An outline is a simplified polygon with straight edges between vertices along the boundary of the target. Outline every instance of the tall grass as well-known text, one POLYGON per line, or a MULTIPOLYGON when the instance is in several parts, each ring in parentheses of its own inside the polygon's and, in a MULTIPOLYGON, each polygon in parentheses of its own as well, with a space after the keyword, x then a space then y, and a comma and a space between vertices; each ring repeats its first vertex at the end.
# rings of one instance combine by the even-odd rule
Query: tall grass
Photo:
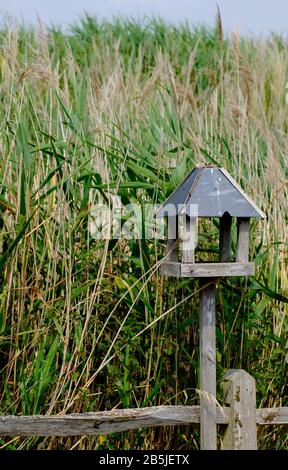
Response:
MULTIPOLYGON (((85 17, 66 34, 57 28, 46 30, 40 23, 34 29, 15 24, 3 24, 0 34, 0 267, 0 359, 1 379, 0 414, 49 414, 168 404, 194 404, 198 401, 199 375, 198 350, 198 283, 190 280, 163 280, 158 274, 158 264, 165 252, 165 242, 151 240, 95 240, 91 235, 91 211, 96 203, 109 202, 112 195, 120 195, 124 204, 138 202, 161 203, 195 163, 216 163, 224 166, 267 214, 267 221, 252 224, 251 257, 258 267, 255 279, 224 279, 218 284, 217 339, 217 365, 219 384, 224 371, 229 368, 243 368, 255 377, 257 384, 257 403, 261 406, 287 406, 287 253, 287 204, 288 106, 286 99, 288 75, 288 42, 277 35, 262 41, 242 38, 235 34, 227 40, 218 30, 191 29, 186 25, 174 27, 155 19, 141 22, 117 18, 112 23, 85 17)), ((20 449, 199 448, 199 430, 195 427, 146 429, 104 437, 1 439, 1 448, 20 449)), ((261 449, 287 447, 287 428, 258 430, 261 449)), ((203 227, 199 245, 217 251, 217 221, 203 227)))

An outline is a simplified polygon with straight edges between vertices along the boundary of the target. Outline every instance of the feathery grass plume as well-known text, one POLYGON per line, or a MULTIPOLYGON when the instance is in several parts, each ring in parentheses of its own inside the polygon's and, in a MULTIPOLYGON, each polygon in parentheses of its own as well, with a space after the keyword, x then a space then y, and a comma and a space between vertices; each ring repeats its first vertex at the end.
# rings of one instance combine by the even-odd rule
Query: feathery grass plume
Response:
POLYGON ((218 40, 219 44, 221 44, 223 40, 223 32, 222 19, 219 6, 217 3, 217 18, 216 16, 217 28, 218 40))

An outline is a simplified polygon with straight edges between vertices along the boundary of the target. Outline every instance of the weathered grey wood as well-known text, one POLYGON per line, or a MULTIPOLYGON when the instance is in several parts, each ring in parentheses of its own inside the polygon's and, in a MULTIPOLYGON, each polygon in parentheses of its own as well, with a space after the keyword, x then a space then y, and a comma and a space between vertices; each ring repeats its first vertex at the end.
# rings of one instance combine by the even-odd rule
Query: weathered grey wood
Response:
POLYGON ((168 239, 167 241, 167 245, 166 252, 168 256, 167 255, 167 260, 174 261, 172 262, 176 261, 177 263, 178 259, 177 251, 178 245, 178 240, 168 239))
POLYGON ((160 273, 164 275, 175 277, 191 277, 200 278, 213 277, 244 276, 249 276, 255 274, 255 264, 250 262, 242 263, 191 263, 169 262, 165 262, 161 264, 160 273))
POLYGON ((200 290, 200 383, 200 388, 201 392, 200 397, 200 438, 201 450, 217 450, 217 431, 216 408, 216 347, 215 324, 215 294, 216 284, 214 280, 208 279, 204 279, 200 281, 201 292, 200 290))
POLYGON ((220 220, 220 229, 219 252, 219 258, 220 262, 229 262, 231 259, 231 233, 232 217, 226 212, 220 220))
POLYGON ((230 405, 230 420, 223 438, 223 449, 228 450, 257 450, 256 405, 256 393, 255 380, 245 370, 239 370, 230 370, 225 374, 224 391, 224 399, 225 403, 230 405))
POLYGON ((188 217, 185 212, 184 217, 183 229, 182 248, 182 258, 184 263, 190 262, 191 263, 195 263, 195 251, 197 235, 197 221, 196 217, 188 217))
POLYGON ((238 219, 238 231, 237 244, 236 261, 239 262, 247 262, 249 258, 249 223, 250 219, 248 218, 240 218, 242 219, 238 219))
POLYGON ((278 407, 274 408, 267 408, 257 409, 256 412, 256 416, 257 424, 260 425, 279 425, 288 424, 288 407, 278 407))
POLYGON ((180 277, 181 273, 181 263, 177 262, 163 262, 160 266, 159 271, 160 269, 160 274, 163 276, 180 277))
POLYGON ((178 238, 178 218, 176 216, 168 218, 168 235, 166 251, 167 255, 167 260, 170 261, 178 261, 178 247, 179 243, 178 238))
POLYGON ((239 276, 246 276, 255 274, 255 267, 254 263, 237 263, 233 262, 231 263, 208 263, 182 264, 180 274, 181 272, 181 277, 216 277, 239 276))
MULTIPOLYGON (((200 406, 182 406, 162 406, 139 409, 131 409, 107 411, 94 413, 72 414, 68 415, 46 416, 41 415, 31 416, 0 416, 0 435, 3 436, 53 436, 61 435, 65 436, 74 435, 94 435, 107 434, 120 431, 140 428, 141 427, 152 427, 164 425, 175 425, 182 424, 200 423, 200 406)), ((288 408, 283 407, 281 408, 265 408, 256 410, 257 424, 262 425, 279 425, 288 424, 288 408)), ((217 424, 229 424, 230 414, 230 407, 217 407, 216 412, 217 424)))
MULTIPOLYGON (((24 436, 56 436, 60 435, 64 436, 75 435, 100 435, 145 427, 179 425, 195 423, 200 423, 200 406, 158 406, 139 409, 130 409, 107 411, 90 413, 50 416, 0 416, 0 435, 5 436, 11 436, 15 435, 24 436)), ((223 424, 228 423, 229 417, 229 408, 217 408, 217 422, 223 424)))

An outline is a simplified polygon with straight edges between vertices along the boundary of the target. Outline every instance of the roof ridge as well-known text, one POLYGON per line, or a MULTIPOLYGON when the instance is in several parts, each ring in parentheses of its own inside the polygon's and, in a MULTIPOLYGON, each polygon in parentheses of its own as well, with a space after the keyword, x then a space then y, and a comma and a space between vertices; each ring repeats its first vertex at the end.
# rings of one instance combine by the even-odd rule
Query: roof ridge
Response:
MULTIPOLYGON (((168 202, 177 191, 184 182, 191 176, 194 171, 198 172, 198 168, 196 167, 193 168, 193 169, 189 171, 185 177, 182 182, 180 182, 168 197, 165 201, 161 204, 156 213, 156 217, 161 210, 168 202)), ((184 201, 184 206, 187 202, 187 197, 184 201)))
MULTIPOLYGON (((194 190, 195 190, 203 172, 204 168, 207 168, 205 167, 195 167, 192 171, 194 171, 194 169, 198 170, 196 174, 195 178, 188 193, 184 203, 184 208, 179 212, 181 213, 183 209, 185 209, 185 207, 194 190)), ((180 186, 179 184, 177 188, 180 186)), ((193 172, 190 172, 190 173, 191 174, 193 172)))

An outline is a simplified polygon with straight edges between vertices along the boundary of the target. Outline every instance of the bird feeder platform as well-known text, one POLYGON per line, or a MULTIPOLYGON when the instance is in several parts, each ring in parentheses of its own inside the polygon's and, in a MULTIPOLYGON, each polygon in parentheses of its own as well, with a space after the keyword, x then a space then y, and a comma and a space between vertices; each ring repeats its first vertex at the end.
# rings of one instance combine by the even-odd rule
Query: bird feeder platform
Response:
POLYGON ((249 276, 255 274, 255 264, 251 262, 209 263, 185 263, 170 261, 163 263, 160 268, 160 273, 164 276, 198 278, 214 278, 236 276, 249 276))
POLYGON ((192 170, 158 210, 156 217, 161 218, 167 217, 168 229, 166 256, 160 267, 160 273, 165 276, 181 278, 199 278, 200 303, 199 309, 200 365, 200 443, 201 449, 210 450, 215 450, 217 446, 216 399, 216 297, 215 297, 217 278, 240 276, 250 276, 255 274, 255 266, 253 262, 249 262, 249 224, 250 218, 266 218, 263 213, 224 168, 219 167, 203 166, 192 170), (195 252, 198 238, 197 221, 199 217, 214 218, 219 218, 219 262, 195 262, 195 252), (235 253, 235 261, 231 262, 231 230, 233 217, 237 222, 237 241, 235 253))

